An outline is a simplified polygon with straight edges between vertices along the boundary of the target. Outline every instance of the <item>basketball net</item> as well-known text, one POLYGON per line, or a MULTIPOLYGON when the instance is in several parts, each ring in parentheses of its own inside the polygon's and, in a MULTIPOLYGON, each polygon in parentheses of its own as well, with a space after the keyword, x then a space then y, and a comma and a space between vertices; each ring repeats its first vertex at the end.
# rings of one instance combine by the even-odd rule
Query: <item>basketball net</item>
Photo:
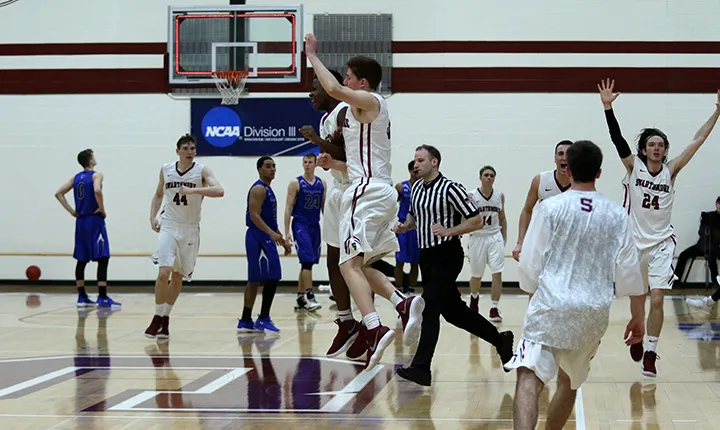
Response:
POLYGON ((222 105, 235 105, 239 103, 239 99, 242 95, 249 73, 246 71, 217 71, 212 73, 216 86, 222 97, 222 105))

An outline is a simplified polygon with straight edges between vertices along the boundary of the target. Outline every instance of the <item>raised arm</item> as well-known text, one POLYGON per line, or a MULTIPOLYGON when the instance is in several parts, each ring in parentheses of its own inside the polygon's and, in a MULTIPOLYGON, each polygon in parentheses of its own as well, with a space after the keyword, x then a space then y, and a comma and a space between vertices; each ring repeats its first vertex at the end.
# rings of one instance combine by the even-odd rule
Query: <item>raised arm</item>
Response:
POLYGON ((317 40, 313 34, 307 34, 305 37, 305 50, 307 58, 311 63, 314 71, 319 81, 329 96, 337 100, 343 101, 356 108, 368 111, 369 115, 375 115, 379 114, 380 108, 380 101, 368 91, 360 90, 353 90, 340 84, 327 68, 325 67, 317 56, 317 40))
POLYGON ((502 209, 501 210, 499 214, 499 220, 501 232, 501 234, 503 238, 503 242, 506 243, 507 241, 507 222, 505 214, 505 199, 504 194, 501 194, 502 209))
POLYGON ((73 187, 73 178, 65 183, 59 188, 55 194, 55 197, 60 203, 67 212, 74 217, 78 216, 77 212, 70 205, 67 201, 65 196, 73 187))
POLYGON ((106 215, 106 211, 104 205, 104 198, 102 190, 103 181, 104 177, 102 173, 96 171, 93 175, 93 187, 95 196, 98 206, 96 213, 102 214, 104 218, 106 215))
POLYGON ((512 252, 513 258, 518 262, 521 253, 526 232, 531 221, 533 210, 538 200, 539 200, 538 189, 540 181, 540 175, 538 174, 532 179, 531 184, 526 197, 526 201, 521 211, 519 219, 518 241, 512 252))
POLYGON ((296 201, 297 194, 299 190, 299 183, 297 179, 293 179, 288 185, 285 209, 284 223, 285 233, 286 240, 291 243, 293 241, 292 234, 290 226, 291 224, 292 212, 295 205, 296 201))
POLYGON ((610 136, 612 141, 615 146, 619 156, 628 173, 632 172, 634 164, 634 159, 629 145, 622 135, 620 128, 612 108, 612 103, 622 93, 613 93, 614 87, 614 80, 607 79, 606 81, 602 81, 598 86, 602 102, 610 136))
POLYGON ((714 111, 710 117, 697 132, 694 137, 692 142, 685 148, 681 154, 674 158, 667 164, 672 177, 674 177, 692 158, 709 136, 720 116, 720 89, 717 94, 717 99, 714 111))
POLYGON ((162 203, 163 197, 163 188, 164 182, 162 168, 159 174, 159 181, 154 194, 152 198, 151 205, 150 219, 151 227, 154 231, 159 232, 160 228, 159 222, 157 220, 157 215, 160 209, 162 203))
POLYGON ((250 192, 248 209, 251 220, 259 229, 269 235, 273 241, 277 242, 284 246, 284 241, 282 235, 278 232, 271 229, 264 221, 261 216, 262 205, 266 196, 266 191, 264 187, 260 185, 256 185, 251 188, 250 192))

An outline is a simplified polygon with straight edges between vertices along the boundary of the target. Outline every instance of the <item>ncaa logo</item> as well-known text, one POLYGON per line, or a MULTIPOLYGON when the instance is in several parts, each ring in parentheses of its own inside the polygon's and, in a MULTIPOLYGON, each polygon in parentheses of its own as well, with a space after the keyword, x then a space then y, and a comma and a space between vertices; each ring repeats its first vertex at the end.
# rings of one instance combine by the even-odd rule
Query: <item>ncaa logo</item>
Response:
POLYGON ((226 147, 231 145, 237 141, 241 135, 242 124, 240 118, 236 112, 230 108, 226 107, 215 107, 207 112, 204 117, 201 124, 203 136, 212 145, 216 147, 226 147))

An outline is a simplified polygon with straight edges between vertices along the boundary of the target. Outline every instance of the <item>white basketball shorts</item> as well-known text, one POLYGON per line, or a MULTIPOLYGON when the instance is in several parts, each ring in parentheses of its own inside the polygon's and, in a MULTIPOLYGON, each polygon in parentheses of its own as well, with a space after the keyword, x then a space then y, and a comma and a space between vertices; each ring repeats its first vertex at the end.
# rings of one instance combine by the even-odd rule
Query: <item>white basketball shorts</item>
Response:
POLYGON ((336 248, 340 248, 340 242, 339 235, 341 219, 341 212, 340 212, 343 194, 348 185, 343 186, 336 183, 334 185, 327 194, 323 214, 323 223, 322 232, 323 240, 328 245, 336 248))
POLYGON ((498 231, 496 233, 484 235, 471 235, 468 241, 468 251, 471 270, 471 276, 475 278, 481 278, 484 274, 486 265, 488 265, 492 274, 503 272, 505 257, 504 243, 502 233, 498 231))
POLYGON ((163 267, 171 267, 174 272, 179 273, 188 279, 190 279, 195 267, 199 246, 200 239, 199 232, 199 225, 187 225, 171 223, 164 221, 158 235, 158 244, 157 249, 152 258, 156 266, 163 267))
POLYGON ((362 178, 353 182, 343 194, 341 209, 340 237, 343 241, 340 251, 340 265, 363 252, 364 257, 363 262, 368 265, 388 254, 399 250, 398 240, 392 229, 397 222, 398 205, 397 200, 397 191, 391 183, 374 179, 362 178))
POLYGON ((576 390, 587 380, 591 366, 590 364, 598 349, 600 341, 589 343, 585 348, 574 350, 566 350, 554 348, 522 339, 513 358, 503 367, 507 369, 516 369, 523 367, 533 371, 538 378, 546 385, 557 375, 558 369, 562 369, 570 378, 572 390, 576 390))
POLYGON ((671 289, 673 285, 674 281, 678 279, 674 274, 673 262, 676 245, 675 237, 671 236, 658 244, 646 249, 639 250, 639 254, 642 274, 645 285, 649 290, 658 289, 671 289))

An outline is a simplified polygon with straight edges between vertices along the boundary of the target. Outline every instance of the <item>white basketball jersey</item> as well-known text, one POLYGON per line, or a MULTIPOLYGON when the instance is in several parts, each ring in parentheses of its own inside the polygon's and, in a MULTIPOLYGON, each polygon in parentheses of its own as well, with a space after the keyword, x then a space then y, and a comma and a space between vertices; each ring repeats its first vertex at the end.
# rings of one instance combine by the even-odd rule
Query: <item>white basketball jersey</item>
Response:
POLYGON ((634 235, 639 249, 645 249, 653 246, 665 240, 673 235, 674 231, 671 221, 671 217, 674 198, 674 185, 667 165, 663 165, 661 171, 655 176, 650 174, 645 163, 636 156, 633 169, 631 175, 626 175, 623 181, 624 195, 623 205, 630 215, 634 229, 634 235))
POLYGON ((493 190, 490 196, 487 199, 480 191, 480 189, 476 188, 471 195, 471 199, 480 212, 484 221, 484 225, 482 228, 471 233, 471 235, 489 235, 494 234, 500 231, 500 226, 499 215, 502 208, 502 193, 497 190, 493 190))
MULTIPOLYGON (((337 123, 337 118, 341 110, 346 107, 350 110, 350 106, 344 102, 340 102, 334 109, 322 118, 320 126, 320 138, 326 139, 334 134, 338 128, 337 123)), ((336 185, 346 185, 350 183, 350 180, 347 172, 338 171, 330 168, 330 172, 335 181, 336 185)))
POLYGON ((570 188, 570 184, 566 187, 563 188, 557 181, 555 177, 555 169, 550 171, 545 171, 540 173, 540 180, 538 190, 539 201, 541 201, 551 197, 562 193, 570 188))
POLYGON ((201 206, 203 196, 198 194, 186 195, 179 194, 179 190, 183 186, 194 188, 202 187, 202 173, 204 165, 196 162, 186 172, 182 173, 178 171, 176 162, 163 164, 164 191, 165 205, 161 215, 161 222, 166 221, 182 224, 200 224, 201 206))
POLYGON ((376 93, 370 93, 379 100, 380 110, 376 119, 371 123, 362 123, 355 118, 350 108, 347 112, 345 126, 343 130, 349 178, 353 181, 363 178, 374 178, 387 181, 392 184, 390 124, 387 102, 382 96, 376 93))

